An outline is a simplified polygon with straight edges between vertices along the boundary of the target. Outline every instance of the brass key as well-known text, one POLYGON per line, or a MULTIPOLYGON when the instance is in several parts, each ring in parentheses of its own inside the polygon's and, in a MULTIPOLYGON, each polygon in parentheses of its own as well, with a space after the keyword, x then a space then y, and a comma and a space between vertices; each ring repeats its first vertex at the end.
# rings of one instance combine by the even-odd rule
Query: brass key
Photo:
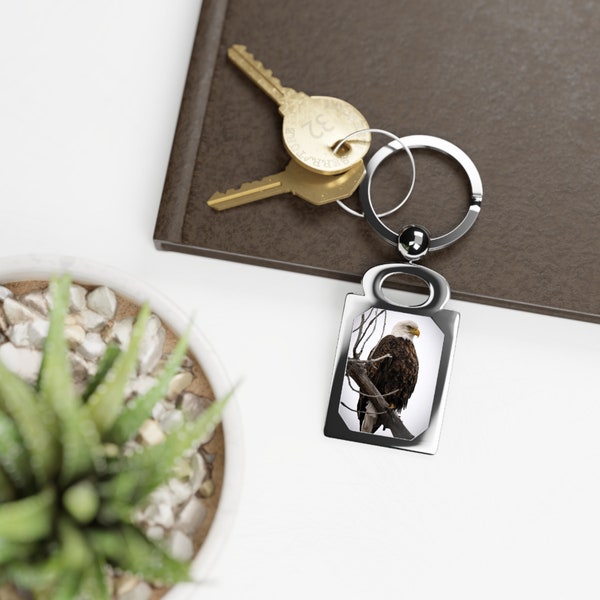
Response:
POLYGON ((342 173, 360 161, 368 151, 371 138, 370 132, 358 134, 344 144, 335 155, 332 150, 340 140, 352 133, 370 127, 363 115, 349 103, 337 98, 324 96, 311 96, 282 85, 280 80, 260 62, 242 45, 235 45, 228 49, 228 57, 237 66, 262 90, 279 105, 279 110, 283 117, 283 140, 287 151, 292 158, 309 170, 319 174, 330 175, 342 173))
POLYGON ((336 175, 322 175, 308 171, 292 159, 283 172, 266 177, 258 181, 247 183, 236 189, 231 189, 224 193, 216 193, 206 202, 210 207, 218 211, 227 209, 285 193, 291 193, 315 205, 321 205, 347 198, 357 189, 365 174, 365 170, 362 160, 344 173, 336 175))

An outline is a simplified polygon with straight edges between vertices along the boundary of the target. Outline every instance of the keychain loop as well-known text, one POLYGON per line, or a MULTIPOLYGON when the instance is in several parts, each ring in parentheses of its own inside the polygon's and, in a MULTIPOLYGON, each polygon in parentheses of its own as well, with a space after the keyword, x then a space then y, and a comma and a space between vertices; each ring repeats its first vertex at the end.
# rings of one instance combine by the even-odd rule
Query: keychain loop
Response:
POLYGON ((366 175, 359 189, 359 195, 365 218, 371 227, 389 243, 399 248, 403 256, 409 260, 415 260, 422 257, 429 250, 439 250, 452 244, 465 234, 474 224, 480 211, 483 195, 483 188, 480 175, 472 160, 460 148, 445 140, 433 136, 423 135, 412 135, 396 139, 377 151, 369 161, 366 167, 366 175), (469 207, 467 213, 459 225, 449 232, 440 236, 430 238, 427 232, 423 227, 412 225, 405 228, 398 234, 382 222, 379 215, 374 211, 371 195, 371 183, 375 172, 385 158, 402 149, 409 149, 426 149, 435 150, 447 155, 457 161, 467 174, 471 188, 469 207), (421 249, 415 254, 412 253, 411 246, 417 243, 421 249))
POLYGON ((365 295, 382 307, 394 310, 418 309, 420 313, 425 314, 435 313, 442 309, 450 298, 450 287, 446 279, 438 273, 424 266, 408 263, 396 263, 376 266, 368 270, 363 276, 362 283, 365 295), (429 296, 423 303, 412 306, 404 306, 390 301, 383 293, 382 287, 386 279, 395 274, 405 274, 414 276, 424 281, 429 287, 429 296))
MULTIPOLYGON (((390 210, 374 215, 378 218, 389 216, 395 212, 404 205, 410 196, 414 188, 416 177, 416 168, 414 158, 409 148, 403 140, 403 139, 385 130, 374 128, 367 128, 355 131, 342 138, 332 149, 332 153, 336 154, 343 144, 354 136, 361 133, 379 133, 393 139, 391 143, 395 143, 395 151, 403 149, 407 154, 411 164, 412 172, 411 184, 408 191, 400 202, 390 210)), ((362 219, 365 215, 348 207, 342 200, 336 200, 337 204, 348 213, 362 219)))

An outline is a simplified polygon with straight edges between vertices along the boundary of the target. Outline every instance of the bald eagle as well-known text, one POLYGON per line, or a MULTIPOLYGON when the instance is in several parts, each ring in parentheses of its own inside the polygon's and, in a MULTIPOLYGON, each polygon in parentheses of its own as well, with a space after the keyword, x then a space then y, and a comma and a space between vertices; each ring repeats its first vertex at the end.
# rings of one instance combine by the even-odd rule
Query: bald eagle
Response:
MULTIPOLYGON (((399 413, 405 409, 416 385, 419 367, 418 359, 413 342, 415 336, 421 336, 417 324, 413 321, 403 321, 394 325, 391 334, 384 336, 370 352, 368 358, 371 362, 367 364, 367 375, 391 408, 399 413), (385 356, 376 362, 372 360, 385 356)), ((360 394, 358 402, 357 410, 361 431, 375 433, 382 423, 375 407, 370 401, 368 396, 360 394)))

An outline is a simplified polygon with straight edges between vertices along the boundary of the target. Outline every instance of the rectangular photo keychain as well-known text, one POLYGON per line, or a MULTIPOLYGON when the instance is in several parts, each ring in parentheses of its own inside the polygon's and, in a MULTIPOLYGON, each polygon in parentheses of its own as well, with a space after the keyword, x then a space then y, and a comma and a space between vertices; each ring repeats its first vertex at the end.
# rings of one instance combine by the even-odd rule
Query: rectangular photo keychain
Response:
POLYGON ((366 165, 366 175, 358 190, 364 219, 380 237, 395 247, 407 262, 377 266, 368 270, 362 280, 364 295, 350 294, 346 297, 336 355, 324 435, 342 439, 432 454, 437 452, 459 322, 459 313, 444 308, 450 297, 450 285, 440 273, 414 263, 433 251, 441 250, 453 244, 469 231, 480 213, 483 195, 482 182, 474 163, 461 149, 446 140, 426 135, 416 135, 400 138, 382 130, 369 130, 385 134, 394 139, 375 153, 366 165), (388 213, 376 214, 371 197, 371 182, 378 167, 386 158, 403 149, 409 157, 413 168, 411 191, 415 178, 415 166, 410 149, 425 149, 437 151, 453 158, 466 172, 471 188, 467 213, 452 231, 433 238, 425 227, 409 224, 396 233, 380 219, 388 213), (402 306, 392 302, 384 295, 382 287, 385 279, 395 274, 412 275, 426 282, 430 296, 418 306, 402 306))
POLYGON ((325 429, 325 434, 331 437, 433 454, 438 446, 460 313, 442 308, 450 296, 448 283, 440 274, 421 266, 401 263, 376 267, 368 271, 363 278, 364 295, 348 294, 343 313, 325 429), (405 273, 424 279, 430 287, 430 297, 418 307, 402 307, 388 301, 382 293, 381 286, 385 278, 396 273, 405 273))

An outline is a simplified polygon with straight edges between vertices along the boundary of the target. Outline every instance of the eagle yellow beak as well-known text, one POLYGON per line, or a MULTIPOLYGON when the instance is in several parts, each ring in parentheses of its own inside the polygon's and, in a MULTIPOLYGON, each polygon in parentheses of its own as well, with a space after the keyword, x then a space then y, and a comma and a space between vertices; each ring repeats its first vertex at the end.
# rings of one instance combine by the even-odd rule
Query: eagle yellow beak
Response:
POLYGON ((420 329, 419 331, 418 327, 414 327, 412 328, 411 329, 411 333, 416 336, 419 337, 420 335, 420 329))

